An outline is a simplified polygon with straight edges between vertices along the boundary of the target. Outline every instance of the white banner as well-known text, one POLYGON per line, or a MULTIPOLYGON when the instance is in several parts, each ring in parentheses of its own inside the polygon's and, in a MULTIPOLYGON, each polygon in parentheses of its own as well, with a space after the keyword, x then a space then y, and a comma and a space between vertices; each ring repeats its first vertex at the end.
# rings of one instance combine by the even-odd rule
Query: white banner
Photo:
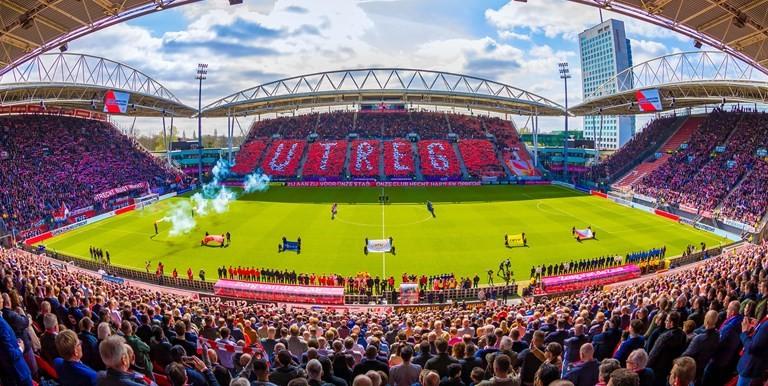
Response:
POLYGON ((723 218, 722 221, 726 224, 741 230, 745 230, 749 232, 753 233, 756 231, 754 227, 741 222, 736 220, 733 220, 729 218, 723 218))
POLYGON ((390 252, 391 248, 391 244, 389 239, 369 239, 367 247, 369 252, 390 252))
POLYGON ((648 202, 655 203, 658 201, 654 198, 646 195, 643 195, 638 193, 634 193, 634 195, 633 193, 634 198, 648 202))

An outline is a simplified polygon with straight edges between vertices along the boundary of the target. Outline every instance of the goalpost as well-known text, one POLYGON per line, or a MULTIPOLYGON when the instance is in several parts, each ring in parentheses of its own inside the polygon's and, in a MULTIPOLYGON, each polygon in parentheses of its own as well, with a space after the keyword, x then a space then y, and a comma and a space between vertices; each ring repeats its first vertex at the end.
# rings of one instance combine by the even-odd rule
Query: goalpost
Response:
POLYGON ((140 197, 135 199, 135 206, 136 210, 140 210, 147 206, 159 201, 159 194, 153 193, 152 193, 140 197))

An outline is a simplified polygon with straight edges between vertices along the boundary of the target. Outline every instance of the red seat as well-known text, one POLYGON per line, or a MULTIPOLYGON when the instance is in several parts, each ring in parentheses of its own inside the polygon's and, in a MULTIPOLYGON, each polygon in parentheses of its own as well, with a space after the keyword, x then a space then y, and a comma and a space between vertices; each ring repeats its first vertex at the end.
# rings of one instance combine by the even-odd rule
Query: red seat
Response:
POLYGON ((35 353, 35 358, 38 368, 50 378, 57 380, 59 378, 57 373, 53 366, 40 356, 35 353))

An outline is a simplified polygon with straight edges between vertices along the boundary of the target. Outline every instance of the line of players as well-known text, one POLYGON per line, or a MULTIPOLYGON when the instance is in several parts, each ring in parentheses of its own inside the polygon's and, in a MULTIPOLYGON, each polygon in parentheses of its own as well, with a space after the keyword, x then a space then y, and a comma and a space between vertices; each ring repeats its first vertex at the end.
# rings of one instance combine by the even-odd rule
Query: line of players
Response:
MULTIPOLYGON (((430 201, 426 201, 426 207, 429 213, 430 213, 434 219, 436 216, 433 203, 430 201)), ((338 213, 338 203, 333 203, 331 207, 331 220, 334 220, 338 213)), ((379 203, 384 204, 389 202, 389 195, 380 195, 379 198, 379 203)))
POLYGON ((99 248, 91 246, 89 248, 90 255, 93 260, 99 263, 111 264, 110 255, 109 250, 103 250, 99 248))

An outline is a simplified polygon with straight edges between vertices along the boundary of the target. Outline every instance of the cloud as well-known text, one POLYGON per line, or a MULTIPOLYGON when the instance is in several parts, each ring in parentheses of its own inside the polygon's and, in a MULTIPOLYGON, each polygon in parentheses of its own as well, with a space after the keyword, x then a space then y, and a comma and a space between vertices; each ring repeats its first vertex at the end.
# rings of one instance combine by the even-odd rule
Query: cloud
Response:
MULTIPOLYGON (((527 31, 537 34, 542 34, 550 39, 560 37, 570 41, 575 41, 579 33, 588 28, 600 23, 599 12, 597 8, 563 0, 549 0, 523 3, 514 1, 509 2, 497 10, 491 9, 486 10, 485 15, 488 22, 500 31, 514 32, 527 31)), ((623 21, 629 37, 670 38, 675 38, 682 41, 689 40, 684 36, 663 28, 631 18, 608 11, 603 11, 603 16, 605 20, 612 18, 623 21)))
MULTIPOLYGON (((597 9, 560 0, 537 1, 525 3, 511 2, 484 11, 481 6, 471 7, 472 15, 456 14, 464 9, 455 2, 436 7, 429 2, 411 2, 336 0, 319 1, 297 0, 249 0, 239 6, 229 6, 226 1, 206 1, 168 11, 167 16, 183 19, 183 23, 173 23, 174 28, 153 29, 122 23, 70 43, 70 51, 88 53, 123 62, 144 71, 170 89, 187 105, 197 106, 197 83, 193 81, 197 62, 209 63, 209 73, 203 89, 203 105, 240 90, 281 78, 315 72, 351 68, 384 67, 407 67, 449 71, 484 77, 524 89, 560 103, 564 100, 562 80, 558 77, 557 62, 568 60, 573 77, 569 84, 569 101, 571 105, 580 99, 580 67, 576 36, 584 29, 599 22, 597 9)), ((628 37, 632 40, 635 63, 681 49, 679 35, 651 25, 605 12, 606 17, 615 17, 625 21, 628 37)), ((204 122, 208 132, 225 130, 225 121, 209 119, 204 122)), ((195 120, 175 120, 174 124, 190 132, 197 127, 195 120)), ((139 120, 146 130, 157 132, 159 120, 139 120)))
POLYGON ((508 40, 516 40, 529 41, 531 40, 531 36, 527 34, 517 33, 512 31, 506 30, 502 31, 498 31, 498 35, 501 39, 508 40))

